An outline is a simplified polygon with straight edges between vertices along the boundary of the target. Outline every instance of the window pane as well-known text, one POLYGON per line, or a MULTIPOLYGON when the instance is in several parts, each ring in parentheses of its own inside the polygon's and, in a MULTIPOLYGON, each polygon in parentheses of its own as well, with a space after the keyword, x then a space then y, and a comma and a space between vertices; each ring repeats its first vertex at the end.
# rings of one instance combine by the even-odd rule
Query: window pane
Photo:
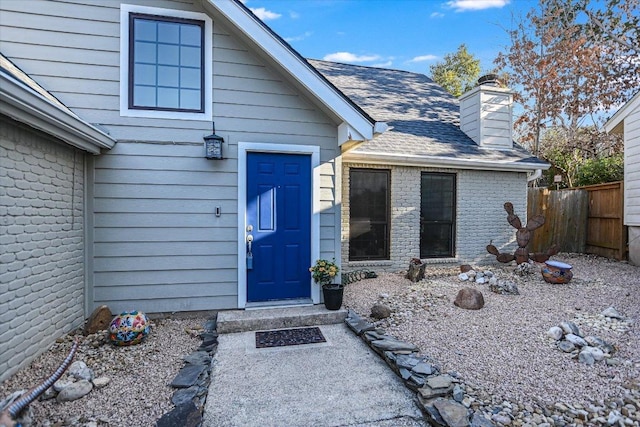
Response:
POLYGON ((139 19, 134 19, 134 39, 137 41, 141 40, 148 41, 156 41, 156 22, 147 20, 139 19))
POLYGON ((136 64, 134 68, 134 85, 156 85, 156 68, 154 65, 136 64))
POLYGON ((156 64, 156 43, 139 42, 135 42, 135 63, 147 63, 156 64))
POLYGON ((202 60, 202 36, 204 23, 179 19, 173 20, 167 18, 157 19, 149 15, 135 14, 133 21, 133 36, 130 42, 130 52, 133 68, 130 72, 130 83, 133 87, 132 107, 147 108, 203 111, 202 96, 203 65, 202 60))
POLYGON ((201 84, 201 73, 199 69, 181 68, 180 75, 180 86, 183 88, 198 89, 199 91, 201 84))
POLYGON ((188 45, 200 47, 201 45, 201 27, 194 25, 185 25, 187 24, 181 26, 181 37, 180 42, 184 45, 188 45))
POLYGON ((158 41, 162 43, 169 43, 176 44, 180 43, 179 35, 180 31, 180 24, 176 23, 168 22, 158 22, 158 41))
POLYGON ((172 45, 168 45, 158 44, 158 63, 165 65, 179 65, 179 47, 172 45))
POLYGON ((135 106, 154 107, 156 106, 156 87, 134 86, 134 92, 135 106))
POLYGON ((181 47, 180 65, 184 66, 195 67, 201 67, 201 49, 192 47, 181 47))
POLYGON ((350 225, 349 256, 351 260, 382 259, 389 259, 389 185, 390 171, 384 170, 352 169, 350 173, 350 225))
POLYGON ((421 173, 421 219, 420 242, 420 258, 455 257, 455 249, 454 245, 455 239, 455 174, 421 173))
POLYGON ((199 90, 194 90, 184 89, 180 91, 180 108, 187 109, 194 109, 199 110, 201 107, 201 98, 200 94, 201 94, 199 90))
POLYGON ((158 86, 164 86, 179 87, 179 69, 176 67, 158 66, 158 86))
POLYGON ((158 107, 165 108, 171 108, 175 109, 179 108, 179 89, 166 88, 158 87, 158 107))

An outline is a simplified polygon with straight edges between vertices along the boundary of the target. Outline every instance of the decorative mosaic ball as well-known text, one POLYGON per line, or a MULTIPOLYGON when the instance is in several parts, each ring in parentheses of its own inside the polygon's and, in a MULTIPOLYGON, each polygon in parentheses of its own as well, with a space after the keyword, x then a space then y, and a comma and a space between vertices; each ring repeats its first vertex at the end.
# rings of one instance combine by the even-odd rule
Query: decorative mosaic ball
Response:
POLYGON ((119 346, 126 346, 139 344, 143 339, 149 335, 150 329, 149 321, 145 313, 136 311, 124 312, 114 317, 109 326, 109 338, 112 344, 119 346))

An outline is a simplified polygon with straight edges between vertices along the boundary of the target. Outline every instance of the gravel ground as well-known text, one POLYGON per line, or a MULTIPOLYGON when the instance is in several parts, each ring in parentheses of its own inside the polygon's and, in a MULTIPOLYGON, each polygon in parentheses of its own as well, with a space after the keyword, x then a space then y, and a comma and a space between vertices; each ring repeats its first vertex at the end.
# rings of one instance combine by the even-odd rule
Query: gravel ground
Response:
MULTIPOLYGON (((389 334, 417 345, 423 353, 435 359, 445 371, 456 371, 469 390, 493 403, 512 402, 520 407, 568 404, 577 408, 598 405, 625 395, 625 390, 640 381, 640 267, 586 255, 561 254, 553 258, 574 265, 574 279, 568 285, 551 285, 544 282, 538 272, 524 277, 514 276, 514 266, 473 266, 478 270, 489 269, 500 278, 516 281, 521 295, 500 295, 490 292, 486 286, 460 282, 457 277, 458 266, 446 268, 427 267, 427 279, 415 284, 403 278, 403 274, 380 274, 377 279, 368 279, 348 285, 345 292, 345 305, 366 317, 374 303, 383 303, 392 309, 392 316, 377 323, 389 334), (546 335, 545 331, 563 321, 575 321, 587 335, 596 335, 615 345, 621 365, 609 366, 602 361, 591 367, 578 363, 571 355, 560 351, 546 335), (483 291, 485 307, 479 311, 464 310, 452 305, 458 290, 466 285, 483 291), (629 323, 605 322, 597 315, 612 305, 628 319, 629 323)), ((182 357, 195 349, 202 342, 197 336, 206 318, 155 319, 151 335, 142 345, 127 347, 100 346, 101 334, 85 337, 74 360, 83 360, 95 372, 96 377, 107 376, 112 380, 105 388, 97 389, 78 401, 57 403, 55 399, 35 402, 30 405, 34 426, 153 426, 160 416, 173 408, 170 399, 173 391, 168 385, 182 366, 182 357)), ((33 387, 53 372, 68 353, 73 338, 67 335, 30 365, 0 385, 0 399, 14 391, 33 387)))
MULTIPOLYGON (((201 318, 176 319, 169 318, 152 321, 152 333, 143 343, 129 347, 116 347, 109 344, 100 346, 101 334, 96 334, 86 337, 76 353, 74 361, 84 361, 95 373, 96 378, 106 376, 112 381, 102 389, 94 388, 88 395, 76 401, 59 403, 54 399, 34 402, 30 406, 33 426, 153 426, 155 421, 174 407, 170 400, 174 390, 168 385, 183 365, 182 357, 196 349, 202 341, 197 336, 206 320, 201 318)), ((73 336, 65 336, 34 361, 29 368, 22 370, 0 385, 0 400, 16 390, 29 389, 41 383, 48 375, 52 374, 67 355, 72 345, 73 336)))
POLYGON ((521 295, 501 295, 490 292, 487 286, 458 280, 459 267, 443 268, 427 267, 426 280, 413 284, 400 274, 380 274, 378 278, 365 280, 349 285, 345 292, 345 305, 366 317, 374 303, 382 303, 392 310, 391 317, 375 323, 389 334, 418 346, 423 353, 434 358, 445 371, 454 371, 468 384, 486 391, 494 403, 505 400, 523 405, 550 405, 566 403, 580 407, 590 403, 596 405, 623 396, 628 388, 640 379, 640 267, 587 255, 561 254, 553 258, 573 265, 574 279, 567 285, 554 285, 544 282, 537 267, 534 274, 523 277, 514 274, 514 266, 473 266, 477 271, 490 270, 499 278, 511 280, 517 283, 521 295), (561 352, 546 334, 547 330, 563 321, 573 321, 588 335, 596 335, 614 345, 617 350, 614 356, 622 362, 619 366, 609 366, 603 361, 590 366, 579 363, 570 354, 561 352), (474 287, 483 293, 485 305, 481 310, 464 310, 453 305, 458 290, 466 286, 474 287), (606 322, 597 315, 612 305, 626 318, 628 322, 606 322))

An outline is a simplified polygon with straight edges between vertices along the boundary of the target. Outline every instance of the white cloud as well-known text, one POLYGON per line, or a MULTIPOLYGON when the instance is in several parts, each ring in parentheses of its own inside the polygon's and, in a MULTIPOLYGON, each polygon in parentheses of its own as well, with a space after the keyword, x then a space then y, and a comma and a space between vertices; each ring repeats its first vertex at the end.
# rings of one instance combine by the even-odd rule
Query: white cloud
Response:
POLYGON ((274 20, 280 18, 282 15, 265 9, 264 7, 259 7, 261 8, 250 8, 251 11, 259 18, 264 21, 270 20, 274 20))
POLYGON ((285 37, 284 40, 290 43, 292 42, 299 41, 303 40, 311 36, 313 33, 309 31, 308 31, 303 34, 296 36, 289 37, 285 37))
POLYGON ((433 12, 432 14, 431 12, 430 18, 441 18, 445 16, 443 13, 437 12, 433 12))
POLYGON ((424 55, 418 56, 415 57, 408 61, 413 63, 418 62, 432 61, 437 59, 439 58, 435 55, 429 54, 428 55, 424 55))
POLYGON ((384 68, 389 67, 394 63, 391 60, 381 63, 372 64, 371 66, 373 67, 384 68))
POLYGON ((352 63, 365 62, 375 61, 380 59, 380 55, 359 55, 348 52, 336 52, 334 53, 328 54, 323 57, 323 60, 327 61, 344 62, 352 63))
POLYGON ((453 8, 456 12, 473 11, 482 10, 492 8, 501 8, 505 6, 510 3, 510 0, 451 0, 446 3, 446 7, 453 8))

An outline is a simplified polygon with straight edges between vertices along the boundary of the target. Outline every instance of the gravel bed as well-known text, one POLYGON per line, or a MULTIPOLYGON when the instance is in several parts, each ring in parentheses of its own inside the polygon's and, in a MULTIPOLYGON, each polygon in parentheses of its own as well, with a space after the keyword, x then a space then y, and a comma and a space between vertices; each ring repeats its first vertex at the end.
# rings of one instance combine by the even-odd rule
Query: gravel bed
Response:
MULTIPOLYGON (((101 345, 103 335, 99 333, 84 337, 73 361, 84 361, 95 373, 96 378, 106 376, 111 382, 102 389, 94 389, 86 396, 76 401, 59 403, 54 399, 34 402, 30 406, 33 426, 153 426, 158 418, 173 408, 171 397, 174 390, 169 385, 183 365, 182 358, 197 348, 202 341, 198 336, 207 318, 165 318, 152 321, 151 334, 142 344, 128 347, 116 347, 110 344, 101 345)), ((23 369, 0 385, 0 400, 15 391, 29 389, 37 385, 54 372, 69 352, 74 336, 67 335, 56 342, 27 368, 23 369)))
POLYGON ((373 304, 382 303, 392 310, 391 317, 378 321, 368 318, 392 336, 417 345, 423 353, 436 359, 445 371, 454 371, 468 384, 485 391, 485 396, 496 404, 506 400, 526 407, 534 403, 544 407, 564 402, 579 407, 589 404, 598 405, 623 396, 628 388, 640 381, 640 324, 640 267, 593 256, 577 254, 561 254, 553 258, 573 265, 574 279, 567 285, 554 285, 544 282, 538 266, 532 274, 522 277, 515 274, 513 265, 472 266, 478 271, 490 270, 499 278, 511 280, 517 284, 521 295, 500 295, 489 291, 488 285, 458 280, 459 267, 427 267, 426 278, 415 284, 404 278, 404 273, 393 274, 389 273, 348 285, 345 289, 345 306, 367 317, 373 304), (603 361, 590 366, 580 363, 568 353, 563 353, 546 334, 547 330, 563 321, 573 321, 588 335, 597 335, 617 347, 615 355, 622 363, 616 366, 609 366, 603 361), (458 290, 467 286, 481 290, 486 304, 481 310, 464 310, 453 305, 458 290), (599 327, 589 320, 601 319, 598 315, 611 305, 631 321, 606 327, 599 327))
MULTIPOLYGON (((435 359, 445 371, 454 371, 477 396, 484 396, 485 404, 518 405, 522 409, 567 404, 577 408, 593 405, 605 406, 607 402, 625 395, 625 391, 640 380, 640 267, 587 255, 561 254, 553 258, 573 265, 574 279, 567 285, 551 285, 543 281, 539 272, 523 277, 515 275, 513 265, 473 266, 478 270, 491 270, 498 278, 516 281, 521 295, 500 295, 490 292, 487 286, 458 280, 459 267, 428 267, 426 280, 414 284, 403 278, 404 274, 380 274, 378 278, 360 281, 346 286, 344 305, 367 317, 373 303, 383 303, 393 310, 391 317, 375 323, 389 334, 418 346, 423 353, 435 359), (546 335, 547 330, 563 321, 574 321, 588 334, 596 335, 615 345, 621 365, 609 366, 602 361, 590 367, 579 363, 568 353, 562 353, 546 335), (452 305, 458 290, 466 286, 476 287, 484 293, 485 307, 476 311, 461 309, 452 305), (598 314, 611 305, 631 321, 622 329, 617 322, 607 325, 598 314)), ((183 365, 182 357, 197 348, 201 341, 198 337, 206 317, 156 319, 152 324, 152 332, 143 344, 130 347, 100 345, 102 337, 99 333, 85 338, 74 359, 83 361, 95 371, 96 377, 107 376, 111 381, 105 388, 95 389, 82 399, 72 402, 57 403, 56 399, 34 402, 30 407, 34 426, 153 426, 158 418, 174 407, 170 400, 174 389, 168 386, 183 365)), ((54 371, 69 351, 74 336, 65 336, 31 364, 0 385, 0 399, 17 390, 28 389, 38 384, 54 371)))

